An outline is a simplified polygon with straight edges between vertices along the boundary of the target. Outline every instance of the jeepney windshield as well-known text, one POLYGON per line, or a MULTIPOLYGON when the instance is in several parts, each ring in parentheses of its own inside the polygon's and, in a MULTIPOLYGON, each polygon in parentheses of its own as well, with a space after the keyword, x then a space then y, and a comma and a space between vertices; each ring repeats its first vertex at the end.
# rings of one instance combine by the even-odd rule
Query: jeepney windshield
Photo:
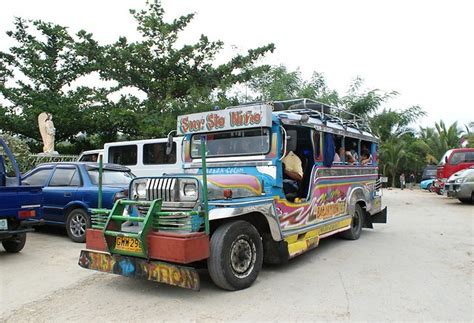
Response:
MULTIPOLYGON (((257 129, 249 129, 211 133, 206 134, 207 138, 207 157, 218 157, 267 154, 270 150, 270 129, 266 128, 259 128, 257 129)), ((191 139, 191 158, 200 158, 201 156, 200 139, 202 134, 194 134, 191 139)))

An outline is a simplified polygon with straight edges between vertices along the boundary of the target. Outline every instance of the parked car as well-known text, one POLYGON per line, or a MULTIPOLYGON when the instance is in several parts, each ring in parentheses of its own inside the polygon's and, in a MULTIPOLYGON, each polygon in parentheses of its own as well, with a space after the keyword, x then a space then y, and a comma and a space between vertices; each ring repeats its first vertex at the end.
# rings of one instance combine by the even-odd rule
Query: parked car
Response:
POLYGON ((426 179, 421 181, 420 184, 420 188, 423 189, 427 190, 431 192, 434 190, 432 190, 433 186, 433 181, 436 180, 432 178, 430 179, 426 179))
POLYGON ((26 233, 34 230, 32 227, 41 223, 43 198, 41 186, 26 186, 22 185, 19 168, 12 153, 4 141, 0 137, 0 240, 5 250, 11 253, 16 253, 22 250, 26 242, 26 233), (7 159, 14 171, 14 177, 9 177, 5 161, 7 159))
POLYGON ((474 166, 472 166, 468 169, 462 170, 454 174, 450 177, 446 183, 445 187, 447 192, 448 197, 458 198, 461 202, 466 203, 474 203, 474 166))
POLYGON ((88 162, 98 162, 100 156, 103 156, 103 149, 97 149, 95 150, 87 150, 82 152, 79 156, 77 160, 77 161, 88 162))
POLYGON ((452 149, 447 151, 440 161, 437 168, 437 179, 433 183, 433 190, 438 194, 443 195, 445 191, 444 187, 446 182, 450 176, 459 171, 471 167, 469 166, 474 166, 474 148, 460 148, 458 149, 452 149))
MULTIPOLYGON (((86 229, 91 223, 88 209, 98 207, 98 187, 99 167, 98 163, 82 162, 60 162, 41 164, 26 174, 23 180, 23 185, 39 185, 43 187, 44 201, 44 216, 45 224, 60 225, 65 226, 68 235, 74 242, 84 242, 86 229)), ((134 177, 130 170, 124 166, 109 164, 103 164, 103 208, 111 208, 116 200, 127 196, 129 183, 134 177)))
POLYGON ((421 181, 427 180, 430 179, 436 179, 437 175, 437 166, 435 165, 427 165, 424 169, 422 173, 422 176, 421 181))

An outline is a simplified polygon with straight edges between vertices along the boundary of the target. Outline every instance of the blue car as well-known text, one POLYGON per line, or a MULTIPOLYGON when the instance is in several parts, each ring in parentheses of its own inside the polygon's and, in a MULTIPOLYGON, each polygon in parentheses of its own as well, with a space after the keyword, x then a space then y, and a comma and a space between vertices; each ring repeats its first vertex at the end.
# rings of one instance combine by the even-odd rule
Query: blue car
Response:
POLYGON ((421 189, 424 189, 429 191, 432 192, 432 187, 433 181, 436 179, 430 178, 432 179, 428 179, 421 181, 420 186, 421 189))
MULTIPOLYGON (((43 186, 44 205, 43 218, 46 224, 65 226, 69 238, 76 242, 84 242, 86 237, 86 230, 91 224, 90 216, 88 212, 88 208, 96 208, 98 204, 98 189, 99 167, 98 163, 78 162, 58 162, 41 164, 26 174, 22 181, 23 185, 43 186)), ((111 164, 103 164, 103 208, 111 208, 116 200, 127 196, 129 183, 135 177, 127 167, 111 164)))

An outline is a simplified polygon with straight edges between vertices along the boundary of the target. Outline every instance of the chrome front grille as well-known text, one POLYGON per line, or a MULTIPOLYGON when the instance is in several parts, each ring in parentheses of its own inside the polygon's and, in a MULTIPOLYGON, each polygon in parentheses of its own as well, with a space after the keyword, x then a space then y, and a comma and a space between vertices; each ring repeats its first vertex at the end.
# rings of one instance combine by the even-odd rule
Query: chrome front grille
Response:
POLYGON ((161 199, 164 202, 170 202, 175 201, 175 189, 177 182, 177 178, 152 178, 147 181, 146 188, 146 199, 149 200, 161 199))
POLYGON ((378 190, 382 188, 382 183, 380 179, 381 178, 378 178, 375 183, 375 190, 378 190))

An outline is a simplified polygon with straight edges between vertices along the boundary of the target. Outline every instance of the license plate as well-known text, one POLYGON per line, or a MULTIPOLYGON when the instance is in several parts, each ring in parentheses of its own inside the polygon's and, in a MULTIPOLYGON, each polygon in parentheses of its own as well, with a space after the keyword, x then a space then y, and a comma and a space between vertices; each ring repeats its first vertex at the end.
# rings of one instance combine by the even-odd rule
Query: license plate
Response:
POLYGON ((8 224, 7 219, 0 219, 0 230, 8 230, 8 224))
POLYGON ((136 238, 126 237, 116 237, 115 244, 115 249, 126 251, 139 252, 143 251, 142 250, 139 242, 136 238))

